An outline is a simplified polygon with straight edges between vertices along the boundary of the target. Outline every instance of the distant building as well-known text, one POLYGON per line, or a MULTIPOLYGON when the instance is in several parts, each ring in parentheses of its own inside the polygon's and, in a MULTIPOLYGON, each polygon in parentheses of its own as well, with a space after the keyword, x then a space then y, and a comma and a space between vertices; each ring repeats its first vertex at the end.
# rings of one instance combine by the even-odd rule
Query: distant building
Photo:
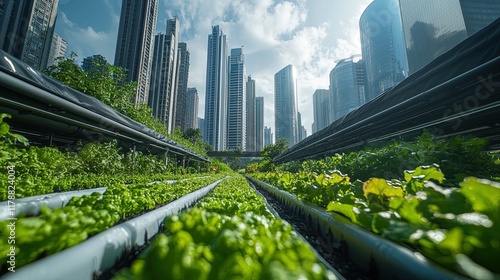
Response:
POLYGON ((296 96, 297 91, 296 86, 296 68, 292 65, 288 65, 275 74, 274 78, 275 110, 275 118, 276 140, 285 139, 290 147, 294 146, 298 141, 297 111, 296 96))
POLYGON ((246 107, 246 83, 245 79, 246 75, 245 62, 245 57, 243 53, 243 48, 235 48, 231 50, 231 54, 229 58, 229 63, 228 96, 227 119, 227 148, 230 150, 235 150, 239 148, 246 151, 246 131, 247 127, 246 120, 246 116, 247 112, 246 107))
POLYGON ((268 145, 274 144, 273 143, 273 135, 271 127, 264 126, 264 147, 268 145))
MULTIPOLYGON (((190 51, 187 43, 182 42, 178 44, 179 54, 179 61, 178 82, 177 95, 175 109, 175 126, 180 128, 183 132, 190 128, 194 127, 193 123, 192 108, 188 109, 187 105, 188 91, 188 82, 190 62, 190 51)), ((196 98, 198 98, 197 91, 196 92, 196 98)), ((196 111, 198 106, 196 103, 196 111)), ((197 117, 197 112, 194 116, 197 117)))
POLYGON ((49 59, 47 63, 47 66, 51 66, 57 64, 58 59, 60 58, 64 58, 66 57, 67 45, 67 41, 65 40, 60 36, 55 33, 54 32, 49 55, 49 59))
POLYGON ((307 131, 303 125, 302 124, 302 116, 300 112, 297 113, 298 132, 298 143, 307 137, 307 131))
POLYGON ((338 119, 350 112, 358 108, 364 101, 365 92, 364 89, 365 85, 364 76, 364 64, 362 61, 354 62, 352 58, 340 60, 330 73, 330 91, 333 103, 334 120, 338 119))
POLYGON ((198 128, 200 129, 203 140, 205 140, 206 143, 205 136, 206 138, 206 133, 205 129, 206 129, 205 123, 205 119, 203 118, 198 117, 197 120, 198 118, 198 128))
POLYGON ((374 0, 364 11, 360 18, 359 24, 361 37, 362 57, 366 65, 366 101, 369 101, 387 89, 396 85, 408 76, 408 66, 403 28, 400 15, 398 0, 374 0))
POLYGON ((255 117, 256 115, 255 122, 255 147, 254 151, 260 151, 263 149, 264 145, 264 97, 255 97, 255 117))
POLYGON ((313 116, 314 120, 312 128, 312 133, 315 133, 320 130, 329 125, 333 120, 333 108, 332 110, 333 103, 331 97, 330 91, 327 89, 317 89, 313 95, 313 116))
POLYGON ((199 99, 198 92, 196 88, 188 88, 187 93, 186 103, 185 110, 186 119, 185 120, 185 126, 186 130, 192 128, 198 128, 198 113, 199 99))
POLYGON ((86 71, 92 72, 96 70, 96 63, 103 65, 105 65, 108 63, 106 59, 101 55, 99 54, 95 54, 97 55, 89 56, 83 59, 82 64, 82 68, 85 72, 86 71))
POLYGON ((247 132, 246 139, 247 140, 246 147, 246 151, 252 151, 256 150, 256 131, 257 133, 256 126, 256 113, 255 86, 255 81, 249 75, 246 84, 246 107, 247 111, 246 116, 246 126, 247 124, 246 131, 247 132))
POLYGON ((25 62, 32 67, 42 69, 47 67, 57 14, 58 0, 52 0, 40 1, 32 0, 16 1, 0 0, 0 47, 5 51, 25 62))
POLYGON ((226 118, 227 110, 228 56, 228 47, 227 38, 218 25, 212 27, 212 32, 208 38, 207 64, 206 79, 205 110, 205 122, 206 130, 205 141, 214 148, 215 151, 223 151, 226 147, 226 135, 227 123, 226 118))
POLYGON ((149 91, 148 104, 153 110, 153 116, 165 124, 168 133, 172 133, 175 125, 175 107, 178 90, 179 55, 178 46, 179 28, 177 19, 171 19, 167 21, 167 34, 160 33, 155 36, 153 57, 149 91))
POLYGON ((134 100, 136 106, 148 103, 148 99, 151 71, 151 65, 153 53, 153 34, 156 28, 158 4, 158 0, 147 0, 143 1, 127 0, 122 0, 121 11, 115 57, 114 65, 127 69, 127 81, 137 81, 137 91, 134 100))

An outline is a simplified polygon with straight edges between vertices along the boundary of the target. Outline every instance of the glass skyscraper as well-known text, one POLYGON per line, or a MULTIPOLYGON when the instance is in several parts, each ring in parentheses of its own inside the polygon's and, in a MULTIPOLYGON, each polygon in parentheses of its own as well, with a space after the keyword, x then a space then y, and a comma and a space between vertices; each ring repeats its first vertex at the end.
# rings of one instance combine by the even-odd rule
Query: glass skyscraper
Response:
POLYGON ((364 68, 364 64, 362 61, 354 62, 352 58, 340 60, 330 73, 330 92, 332 97, 334 117, 334 121, 348 113, 358 108, 362 104, 365 94, 364 68))
POLYGON ((408 64, 406 55, 405 42, 402 25, 398 0, 375 0, 365 9, 359 21, 361 39, 362 55, 363 60, 366 66, 366 101, 369 101, 387 89, 393 87, 408 76, 408 64))
POLYGON ((496 0, 460 0, 460 3, 468 36, 470 36, 491 23, 500 17, 500 1, 496 0))
POLYGON ((188 82, 190 62, 190 51, 188 45, 184 42, 180 42, 178 45, 179 55, 179 65, 176 101, 175 104, 175 127, 179 127, 182 132, 184 132, 189 128, 193 128, 192 121, 188 122, 187 118, 191 111, 187 108, 188 98, 188 82))
POLYGON ((254 151, 256 148, 256 111, 255 88, 255 79, 254 81, 249 74, 246 86, 246 107, 247 111, 246 115, 246 122, 247 126, 246 131, 247 136, 246 137, 247 141, 246 148, 247 151, 254 151))
POLYGON ((207 143, 213 147, 215 151, 221 151, 225 150, 226 144, 226 127, 227 101, 228 89, 227 85, 228 81, 228 47, 227 38, 218 25, 212 27, 212 32, 208 37, 207 65, 206 78, 205 111, 205 133, 204 138, 207 143))
POLYGON ((264 145, 263 146, 264 137, 263 132, 264 134, 264 97, 255 97, 255 113, 256 117, 255 128, 255 146, 254 151, 260 151, 263 149, 264 145))
POLYGON ((298 131, 297 114, 296 95, 297 91, 296 86, 296 68, 292 65, 288 65, 275 74, 274 79, 274 84, 275 100, 274 104, 275 108, 275 140, 285 139, 290 147, 294 145, 298 142, 298 131))
POLYGON ((229 60, 228 98, 227 121, 227 148, 230 150, 236 150, 239 148, 246 151, 246 131, 247 127, 246 122, 246 83, 245 79, 246 73, 244 59, 243 48, 231 49, 231 54, 229 60))
POLYGON ((442 0, 438 1, 432 0, 421 0, 417 1, 411 0, 399 0, 407 53, 409 69, 409 74, 414 73, 436 58, 456 45, 467 37, 467 32, 459 0, 442 0))
POLYGON ((330 124, 333 120, 333 115, 331 95, 329 89, 317 89, 313 95, 313 114, 314 122, 312 134, 322 129, 330 124))

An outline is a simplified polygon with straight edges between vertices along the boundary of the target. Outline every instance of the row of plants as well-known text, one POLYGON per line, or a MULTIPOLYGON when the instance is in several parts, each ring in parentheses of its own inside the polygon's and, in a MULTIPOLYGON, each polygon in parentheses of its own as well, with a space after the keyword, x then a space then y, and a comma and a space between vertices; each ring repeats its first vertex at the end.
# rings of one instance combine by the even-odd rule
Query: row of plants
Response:
MULTIPOLYGON (((132 184, 127 186, 121 183, 111 184, 103 194, 97 192, 79 197, 73 197, 65 207, 53 209, 49 209, 43 206, 39 215, 35 217, 18 217, 15 224, 16 234, 15 246, 16 254, 16 264, 18 268, 38 259, 55 253, 78 244, 95 235, 125 220, 153 209, 166 203, 170 202, 220 179, 225 175, 219 174, 208 177, 179 181, 173 183, 159 182, 155 184, 142 183, 132 184)), ((12 245, 5 242, 0 244, 0 260, 3 273, 4 272, 10 250, 12 245)), ((11 230, 7 227, 11 221, 2 221, 0 225, 0 238, 7 241, 11 230)))
POLYGON ((493 179, 500 177, 498 155, 484 150, 486 142, 480 139, 457 137, 446 140, 437 140, 424 133, 417 143, 396 142, 378 149, 370 148, 363 151, 340 155, 321 160, 312 160, 276 167, 274 172, 254 173, 251 176, 294 194, 297 198, 317 205, 325 209, 343 215, 359 226, 383 237, 414 249, 443 266, 477 279, 491 279, 499 276, 500 270, 496 261, 500 256, 500 184, 493 179))
MULTIPOLYGON (((62 151, 53 147, 46 147, 30 146, 28 140, 21 135, 12 133, 9 126, 4 120, 11 117, 7 114, 0 114, 0 165, 3 169, 10 165, 15 172, 15 196, 19 198, 61 191, 65 191, 108 186, 114 183, 132 183, 158 181, 170 179, 179 179, 197 176, 201 176, 194 167, 184 168, 175 166, 172 159, 166 166, 163 157, 155 155, 144 154, 139 151, 122 151, 120 147, 116 141, 105 143, 89 143, 79 148, 75 151, 62 151)), ((8 198, 7 187, 2 187, 0 191, 0 202, 8 198)), ((8 181, 7 172, 0 172, 0 181, 3 185, 8 181)))
POLYGON ((291 225, 274 217, 267 208, 263 198, 252 189, 241 175, 236 175, 223 181, 195 206, 181 213, 167 217, 165 221, 165 232, 157 235, 151 245, 127 268, 120 270, 113 279, 336 279, 335 274, 327 269, 319 261, 307 243, 294 232, 291 225))

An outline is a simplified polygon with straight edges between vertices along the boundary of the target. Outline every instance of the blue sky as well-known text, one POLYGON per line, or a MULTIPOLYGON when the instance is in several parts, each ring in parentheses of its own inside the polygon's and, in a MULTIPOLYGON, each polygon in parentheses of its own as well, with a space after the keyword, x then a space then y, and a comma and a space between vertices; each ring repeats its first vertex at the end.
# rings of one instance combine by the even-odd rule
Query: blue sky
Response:
MULTIPOLYGON (((263 96, 265 104, 264 125, 274 127, 273 75, 287 65, 292 64, 298 68, 298 108, 302 115, 303 123, 310 136, 313 119, 312 96, 315 90, 329 87, 328 75, 335 65, 335 61, 361 52, 358 25, 360 15, 372 0, 241 0, 160 0, 156 32, 165 32, 167 19, 177 17, 180 23, 180 40, 188 43, 191 51, 189 86, 197 88, 200 95, 199 117, 204 116, 207 39, 213 25, 219 25, 227 35, 230 49, 244 46, 247 73, 256 81, 256 96, 263 96)), ((91 55, 100 54, 113 64, 121 5, 121 0, 59 0, 56 33, 68 41, 68 53, 75 52, 80 60, 91 55)))

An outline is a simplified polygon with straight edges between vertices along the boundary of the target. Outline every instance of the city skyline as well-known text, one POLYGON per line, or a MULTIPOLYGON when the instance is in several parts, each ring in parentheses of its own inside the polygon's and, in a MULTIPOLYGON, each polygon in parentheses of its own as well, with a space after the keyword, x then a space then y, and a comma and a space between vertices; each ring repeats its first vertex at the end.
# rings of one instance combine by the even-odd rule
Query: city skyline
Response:
MULTIPOLYGON (((316 88, 328 88, 328 74, 335 65, 335 61, 361 52, 359 36, 358 20, 364 9, 371 1, 365 0, 354 3, 333 3, 327 0, 309 1, 288 1, 277 3, 262 1, 216 1, 216 5, 202 1, 159 1, 157 26, 155 35, 159 32, 164 32, 167 20, 175 17, 179 18, 180 34, 180 41, 188 43, 191 53, 191 62, 188 86, 198 88, 200 101, 198 117, 204 117, 205 102, 206 52, 207 36, 210 32, 211 26, 219 24, 228 37, 229 48, 244 46, 248 62, 247 67, 247 75, 251 75, 256 82, 256 96, 264 96, 264 126, 274 127, 274 104, 273 75, 288 64, 294 64, 298 70, 298 108, 302 113, 303 125, 309 132, 313 121, 312 108, 312 96, 316 88)), ((85 3, 60 0, 56 32, 68 41, 68 54, 75 51, 80 59, 100 53, 109 61, 113 61, 120 13, 121 1, 101 1, 91 0, 85 3)))

